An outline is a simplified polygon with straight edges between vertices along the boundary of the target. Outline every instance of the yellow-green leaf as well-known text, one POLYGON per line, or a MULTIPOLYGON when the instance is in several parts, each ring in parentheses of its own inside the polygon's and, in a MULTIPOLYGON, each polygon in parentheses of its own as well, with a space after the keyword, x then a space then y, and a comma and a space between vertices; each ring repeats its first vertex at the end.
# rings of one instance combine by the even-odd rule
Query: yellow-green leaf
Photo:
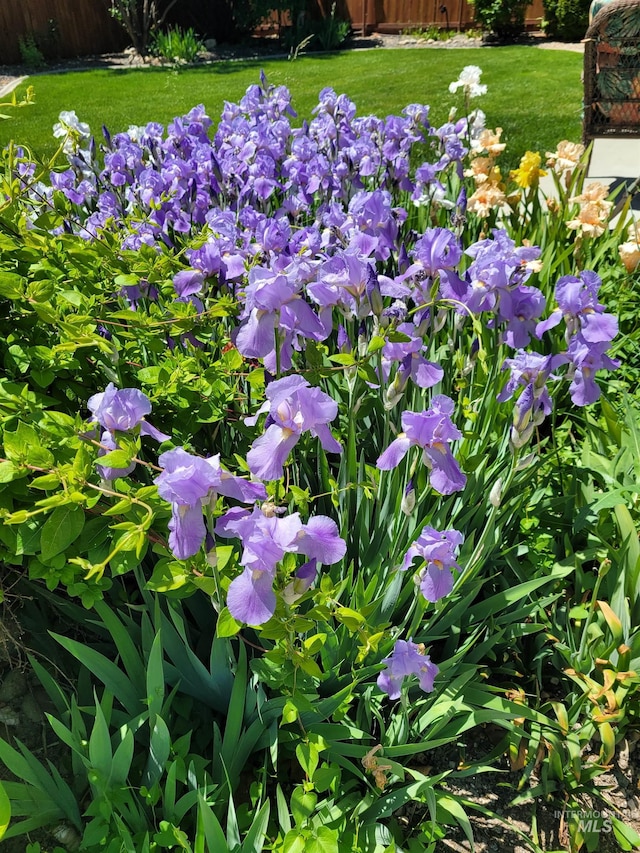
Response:
POLYGON ((54 556, 61 553, 78 538, 84 526, 85 518, 84 510, 78 505, 68 505, 55 508, 43 526, 40 541, 41 559, 45 562, 54 556))
POLYGON ((216 636, 221 638, 233 636, 237 634, 242 626, 234 618, 226 607, 220 612, 218 619, 216 630, 216 636))
POLYGON ((4 835, 10 822, 11 812, 11 806, 9 798, 1 782, 0 783, 0 840, 4 835))

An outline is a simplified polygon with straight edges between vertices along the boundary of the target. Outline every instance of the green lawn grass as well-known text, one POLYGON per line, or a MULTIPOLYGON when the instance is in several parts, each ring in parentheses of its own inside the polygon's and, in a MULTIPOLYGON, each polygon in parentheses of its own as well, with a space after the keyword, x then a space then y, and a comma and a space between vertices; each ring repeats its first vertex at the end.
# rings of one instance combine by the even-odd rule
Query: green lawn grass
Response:
POLYGON ((36 105, 15 112, 11 121, 0 122, 0 145, 12 140, 29 145, 40 156, 48 156, 56 149, 50 131, 61 110, 72 109, 98 133, 104 123, 112 133, 153 120, 164 123, 202 102, 215 121, 225 100, 238 100, 249 84, 257 82, 262 67, 271 82, 288 86, 300 117, 309 117, 321 89, 328 85, 354 99, 360 115, 372 113, 382 116, 399 112, 407 103, 416 102, 431 104, 433 122, 444 122, 452 104, 462 107, 462 95, 451 95, 447 88, 466 64, 478 64, 483 70, 482 82, 488 84, 488 94, 472 103, 485 110, 489 127, 502 126, 508 146, 505 165, 513 167, 526 149, 551 151, 562 138, 580 139, 582 90, 580 78, 583 57, 573 52, 541 50, 533 47, 512 46, 495 48, 428 50, 370 50, 300 58, 291 63, 285 60, 228 62, 174 72, 163 68, 99 70, 33 76, 28 82, 35 86, 36 105))

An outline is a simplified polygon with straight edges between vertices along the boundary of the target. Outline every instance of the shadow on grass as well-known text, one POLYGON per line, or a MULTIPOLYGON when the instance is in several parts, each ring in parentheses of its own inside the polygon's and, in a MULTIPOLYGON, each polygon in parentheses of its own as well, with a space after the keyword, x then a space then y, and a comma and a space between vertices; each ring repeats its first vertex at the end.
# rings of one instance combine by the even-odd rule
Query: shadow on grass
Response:
MULTIPOLYGON (((31 77, 74 74, 90 71, 104 71, 114 77, 124 77, 136 73, 143 73, 151 75, 165 75, 169 73, 179 74, 186 72, 191 74, 200 73, 230 74, 238 71, 258 69, 266 63, 277 62, 295 62, 303 59, 328 60, 353 53, 357 48, 348 47, 332 51, 313 51, 302 53, 293 60, 287 52, 266 52, 262 55, 246 57, 228 58, 190 65, 179 66, 168 64, 159 65, 145 64, 115 64, 110 54, 103 57, 95 57, 59 68, 49 68, 33 69, 29 71, 31 77)), ((367 50, 376 50, 372 47, 367 50)))
MULTIPOLYGON (((114 67, 107 64, 94 66, 83 70, 108 70, 112 76, 123 76, 138 71, 151 74, 161 74, 172 73, 179 74, 184 72, 193 73, 205 73, 230 74, 238 71, 260 69, 263 65, 274 62, 287 62, 289 58, 287 54, 278 54, 261 57, 231 60, 222 60, 204 65, 185 66, 179 67, 167 65, 162 66, 128 67, 114 67)), ((327 60, 350 53, 349 50, 305 54, 290 62, 294 63, 302 59, 327 60)))

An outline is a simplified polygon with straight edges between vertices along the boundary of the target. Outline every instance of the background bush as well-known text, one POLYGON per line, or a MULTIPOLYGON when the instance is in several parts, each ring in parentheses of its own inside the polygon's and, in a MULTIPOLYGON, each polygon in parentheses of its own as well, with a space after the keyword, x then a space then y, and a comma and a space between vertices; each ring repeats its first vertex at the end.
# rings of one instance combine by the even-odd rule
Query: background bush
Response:
POLYGON ((588 26, 590 0, 545 0, 544 6, 545 14, 544 27, 546 35, 567 41, 579 41, 584 37, 588 26))
POLYGON ((204 44, 198 37, 193 29, 189 28, 184 30, 179 27, 171 27, 153 34, 150 45, 150 52, 156 56, 172 62, 192 63, 196 60, 200 52, 204 50, 204 44))
POLYGON ((526 8, 528 4, 526 0, 471 0, 475 10, 475 21, 485 30, 496 35, 498 38, 508 40, 520 36, 524 30, 526 8))

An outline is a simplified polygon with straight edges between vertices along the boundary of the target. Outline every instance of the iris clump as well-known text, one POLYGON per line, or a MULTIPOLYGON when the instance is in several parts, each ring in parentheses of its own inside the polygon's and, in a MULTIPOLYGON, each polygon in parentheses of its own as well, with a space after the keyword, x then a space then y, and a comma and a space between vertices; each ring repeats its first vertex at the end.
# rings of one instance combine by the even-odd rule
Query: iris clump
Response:
MULTIPOLYGON (((39 672, 54 659, 65 677, 45 680, 59 717, 52 729, 74 754, 74 781, 0 742, 0 755, 21 783, 7 783, 22 832, 55 820, 55 831, 76 827, 82 849, 153 849, 177 844, 226 849, 423 850, 439 844, 446 824, 467 821, 446 780, 489 768, 504 752, 544 796, 560 791, 565 811, 611 763, 625 727, 637 669, 637 427, 615 397, 629 375, 631 294, 617 251, 624 224, 607 233, 611 205, 599 188, 583 188, 578 147, 565 142, 548 159, 557 194, 545 200, 536 184, 543 158, 529 156, 512 178, 499 165, 510 131, 489 127, 480 109, 436 126, 427 105, 411 104, 395 117, 361 116, 349 97, 324 88, 313 113, 295 125, 289 92, 262 79, 214 122, 200 105, 169 123, 103 132, 100 138, 69 112, 56 129, 61 148, 51 175, 18 147, 5 152, 0 243, 0 292, 6 331, 0 338, 0 530, 7 613, 13 601, 66 631, 53 635, 69 654, 49 656, 51 640, 43 634, 39 672), (416 755, 472 745, 485 722, 498 721, 504 737, 485 760, 469 749, 462 765, 433 773, 416 755), (417 823, 393 815, 410 800, 417 802, 417 823)), ((469 69, 458 87, 479 95, 479 74, 469 69)))
MULTIPOLYGON (((56 192, 63 219, 53 229, 87 242, 108 240, 125 259, 132 252, 150 268, 113 291, 113 301, 145 323, 171 326, 166 338, 175 368, 195 377, 217 350, 233 365, 235 392, 214 432, 185 440, 160 455, 153 483, 172 516, 158 536, 169 555, 215 583, 214 606, 228 611, 239 626, 289 626, 309 612, 364 626, 321 589, 330 575, 342 590, 348 577, 369 569, 368 537, 380 543, 370 582, 382 599, 400 554, 402 572, 421 557, 416 576, 422 607, 445 603, 454 590, 454 572, 464 580, 478 571, 478 559, 465 566, 466 536, 482 541, 483 532, 452 528, 438 516, 443 497, 460 507, 479 460, 470 461, 469 445, 479 433, 478 411, 495 402, 495 442, 511 449, 498 500, 487 487, 488 503, 496 512, 517 470, 517 458, 553 409, 555 386, 567 382, 572 402, 581 407, 598 399, 597 373, 618 366, 607 353, 618 330, 615 319, 598 300, 599 277, 588 270, 558 277, 555 309, 543 319, 551 294, 542 284, 543 249, 514 235, 497 158, 505 147, 480 110, 432 127, 427 105, 411 104, 395 117, 360 116, 349 97, 324 88, 311 118, 294 128, 290 92, 261 78, 237 104, 227 103, 216 126, 200 105, 165 127, 153 122, 91 142, 88 128, 69 113, 57 129, 68 161, 45 182, 34 182, 35 166, 22 158, 26 214, 34 224, 56 192), (370 515, 385 533, 358 528, 356 496, 374 503, 370 515), (499 188, 500 205, 470 203, 481 186, 499 188), (423 518, 417 537, 384 513, 395 505, 395 518, 423 518), (218 569, 217 553, 223 539, 234 556, 218 569), (399 432, 390 411, 402 401, 399 432), (553 331, 564 320, 564 339, 553 331), (515 397, 514 412, 501 405, 515 397)), ((118 448, 117 432, 136 429, 161 441, 170 438, 146 423, 152 406, 142 392, 110 386, 88 402, 103 431, 102 450, 118 448)), ((376 684, 393 699, 400 695, 404 678, 413 674, 424 691, 432 690, 437 669, 421 645, 400 638, 406 622, 384 627, 395 643, 376 684)), ((449 88, 471 98, 485 93, 478 68, 470 65, 449 88)), ((515 176, 517 192, 535 186, 541 160, 532 154, 515 176)), ((109 477, 132 475, 132 464, 109 477)))

